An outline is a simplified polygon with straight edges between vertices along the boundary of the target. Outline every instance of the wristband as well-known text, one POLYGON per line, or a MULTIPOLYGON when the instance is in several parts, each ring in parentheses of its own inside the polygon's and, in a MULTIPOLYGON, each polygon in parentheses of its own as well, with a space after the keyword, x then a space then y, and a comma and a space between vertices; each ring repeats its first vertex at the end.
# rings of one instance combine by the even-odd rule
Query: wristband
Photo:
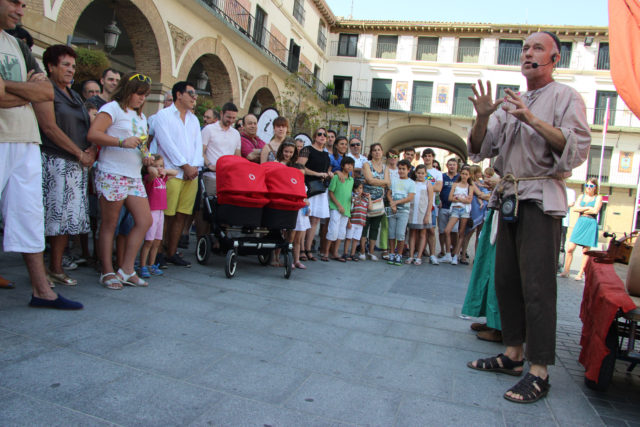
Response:
POLYGON ((123 148, 123 139, 121 138, 119 138, 119 142, 118 143, 120 148, 123 148))

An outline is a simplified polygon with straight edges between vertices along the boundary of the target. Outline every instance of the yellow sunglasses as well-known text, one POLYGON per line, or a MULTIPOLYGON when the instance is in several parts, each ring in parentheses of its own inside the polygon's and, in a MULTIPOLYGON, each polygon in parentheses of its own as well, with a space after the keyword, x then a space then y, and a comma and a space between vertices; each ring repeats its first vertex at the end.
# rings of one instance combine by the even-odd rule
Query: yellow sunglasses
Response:
POLYGON ((149 84, 153 83, 152 82, 151 78, 143 74, 138 73, 136 74, 135 74, 129 78, 129 81, 131 81, 135 78, 142 82, 146 82, 149 84))

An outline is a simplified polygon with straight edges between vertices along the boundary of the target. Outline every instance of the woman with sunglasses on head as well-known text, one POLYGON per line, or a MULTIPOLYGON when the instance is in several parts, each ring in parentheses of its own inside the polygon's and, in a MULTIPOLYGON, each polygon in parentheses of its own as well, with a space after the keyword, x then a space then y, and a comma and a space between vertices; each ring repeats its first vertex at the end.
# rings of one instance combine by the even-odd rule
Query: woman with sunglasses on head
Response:
POLYGON ((277 161, 276 156, 280 146, 287 136, 289 126, 289 122, 286 118, 279 116, 273 122, 273 131, 274 133, 272 138, 262 149, 260 156, 260 163, 271 162, 277 161))
POLYGON ((602 196, 598 195, 598 184, 596 178, 591 178, 586 182, 584 192, 578 199, 572 210, 580 215, 573 229, 567 248, 564 270, 558 277, 568 277, 573 257, 573 253, 578 245, 583 247, 583 256, 580 269, 578 273, 574 278, 579 281, 583 279, 584 270, 588 258, 584 253, 592 248, 597 246, 598 240, 598 230, 597 217, 602 206, 602 196))
POLYGON ((142 112, 146 97, 150 92, 151 78, 139 73, 129 73, 122 78, 115 90, 111 101, 101 108, 90 128, 87 139, 93 143, 102 147, 98 162, 95 181, 96 190, 99 200, 102 217, 99 239, 99 253, 102 269, 99 283, 109 289, 122 289, 123 285, 138 286, 147 286, 147 282, 137 276, 134 269, 134 261, 152 221, 149 205, 141 174, 144 159, 145 165, 151 165, 152 158, 142 153, 147 153, 146 139, 148 130, 146 117, 142 112), (132 215, 135 224, 128 235, 122 264, 116 275, 112 263, 112 251, 114 234, 123 204, 132 215))
POLYGON ((308 189, 318 186, 317 181, 323 181, 326 183, 324 191, 309 198, 309 218, 311 227, 306 231, 305 238, 305 254, 307 259, 313 261, 317 260, 311 252, 311 248, 320 219, 329 218, 329 202, 327 188, 329 182, 333 176, 331 169, 330 159, 328 154, 324 149, 327 138, 327 132, 325 128, 318 128, 315 133, 312 145, 304 147, 300 152, 298 158, 298 163, 304 166, 305 182, 308 189))

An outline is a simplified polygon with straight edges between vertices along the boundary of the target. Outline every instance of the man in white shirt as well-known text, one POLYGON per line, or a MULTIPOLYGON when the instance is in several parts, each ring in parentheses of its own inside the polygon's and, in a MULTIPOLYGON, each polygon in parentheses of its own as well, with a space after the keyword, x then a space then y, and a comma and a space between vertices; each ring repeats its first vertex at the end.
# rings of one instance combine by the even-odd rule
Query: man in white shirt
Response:
POLYGON ((203 166, 202 143, 199 120, 192 112, 197 98, 194 86, 188 82, 183 81, 175 84, 172 89, 174 104, 157 113, 154 122, 155 139, 158 145, 158 153, 163 156, 166 169, 176 169, 178 173, 176 177, 167 181, 167 208, 165 212, 165 223, 166 261, 175 265, 189 267, 191 264, 176 253, 179 239, 187 217, 192 213, 198 186, 198 167, 203 166))
POLYGON ((350 150, 347 155, 355 160, 355 163, 353 172, 354 178, 361 177, 362 169, 363 164, 367 161, 367 157, 361 154, 360 154, 362 142, 359 139, 355 137, 351 139, 349 144, 350 150))
MULTIPOLYGON (((423 162, 427 169, 427 175, 426 180, 433 185, 434 195, 434 200, 438 199, 438 196, 443 186, 443 174, 432 165, 435 157, 434 149, 428 148, 422 151, 423 162)), ((437 258, 435 257, 436 253, 436 220, 438 213, 438 209, 435 205, 432 214, 432 221, 427 230, 427 238, 430 255, 429 261, 433 264, 438 264, 437 258)))
POLYGON ((206 126, 202 131, 202 141, 204 149, 204 158, 205 171, 204 176, 205 190, 209 196, 216 194, 216 163, 219 158, 225 155, 241 155, 241 137, 239 132, 232 126, 236 120, 238 108, 232 103, 228 102, 222 108, 222 114, 221 119, 215 123, 206 126))

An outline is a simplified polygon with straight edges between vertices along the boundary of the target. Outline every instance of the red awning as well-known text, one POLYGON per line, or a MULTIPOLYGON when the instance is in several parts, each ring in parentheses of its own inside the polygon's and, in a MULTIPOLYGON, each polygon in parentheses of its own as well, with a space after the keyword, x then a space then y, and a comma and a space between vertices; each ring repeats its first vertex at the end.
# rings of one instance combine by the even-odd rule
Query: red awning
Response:
POLYGON ((610 59, 611 76, 618 93, 633 113, 640 119, 640 2, 636 0, 609 0, 609 25, 610 59))

